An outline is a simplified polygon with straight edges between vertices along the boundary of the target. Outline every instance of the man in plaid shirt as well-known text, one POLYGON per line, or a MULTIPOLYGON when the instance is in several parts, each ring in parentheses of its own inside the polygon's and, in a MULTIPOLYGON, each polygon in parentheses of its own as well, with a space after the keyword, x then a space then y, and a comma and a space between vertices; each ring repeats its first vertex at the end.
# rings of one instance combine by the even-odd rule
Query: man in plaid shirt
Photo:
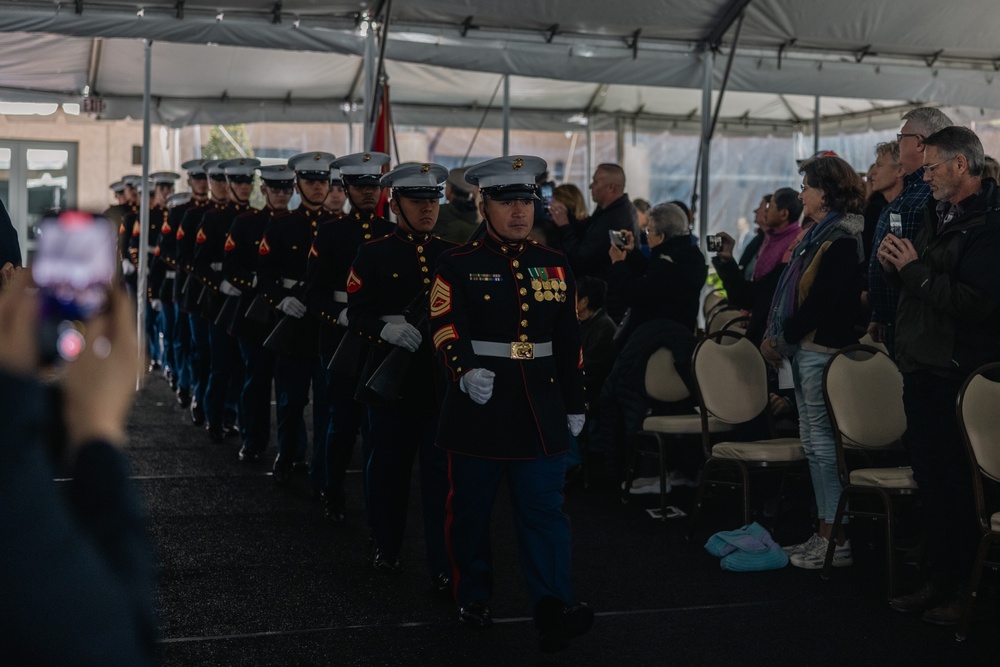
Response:
POLYGON ((903 191, 883 209, 876 227, 868 275, 869 292, 868 297, 872 312, 868 332, 875 342, 884 343, 894 358, 894 326, 899 295, 899 291, 887 282, 876 256, 878 247, 891 228, 896 237, 914 240, 921 221, 925 202, 930 196, 929 185, 924 182, 923 155, 924 151, 923 138, 953 124, 950 118, 937 108, 921 107, 908 112, 902 117, 903 125, 897 136, 900 152, 899 163, 905 171, 903 191))

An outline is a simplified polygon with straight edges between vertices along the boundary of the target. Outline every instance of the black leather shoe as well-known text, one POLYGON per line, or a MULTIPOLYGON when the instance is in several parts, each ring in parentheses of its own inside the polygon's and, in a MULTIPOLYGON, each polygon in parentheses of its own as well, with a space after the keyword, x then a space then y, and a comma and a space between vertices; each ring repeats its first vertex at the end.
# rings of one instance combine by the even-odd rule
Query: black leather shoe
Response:
POLYGON ((308 464, 304 461, 297 461, 292 464, 292 469, 291 469, 293 473, 304 473, 308 472, 309 468, 308 464))
POLYGON ((177 390, 177 400, 179 404, 182 408, 188 408, 191 403, 191 399, 190 392, 187 390, 182 388, 177 390))
POLYGON ((569 640, 587 633, 592 626, 594 618, 593 610, 583 603, 568 605, 550 596, 546 596, 536 605, 535 616, 535 621, 539 631, 539 646, 541 651, 547 653, 561 651, 568 647, 569 640))
POLYGON ((453 582, 451 576, 445 572, 441 572, 432 578, 432 591, 437 594, 444 595, 450 595, 453 588, 453 582))
POLYGON ((289 478, 289 470, 282 465, 276 463, 272 470, 272 477, 275 484, 279 486, 287 485, 289 478))
POLYGON ((206 424, 206 430, 210 440, 214 443, 218 444, 223 442, 224 438, 224 434, 222 429, 214 426, 206 424))
POLYGON ((196 402, 192 401, 190 405, 190 411, 192 422, 195 426, 202 426, 205 422, 205 413, 203 408, 196 402))
POLYGON ((961 620, 965 602, 965 598, 964 591, 960 588, 953 588, 947 592, 942 603, 925 611, 921 618, 924 622, 935 625, 944 626, 953 626, 958 625, 961 620))
POLYGON ((373 560, 373 565, 376 570, 385 573, 393 574, 401 571, 401 564, 398 557, 390 556, 376 548, 373 560))
POLYGON ((942 598, 941 593, 936 585, 931 582, 927 582, 918 590, 910 594, 893 598, 889 602, 891 608, 902 613, 911 613, 922 612, 935 607, 937 602, 942 598))
POLYGON ((159 361, 154 361, 150 363, 148 368, 149 372, 153 372, 157 371, 161 369, 161 365, 159 361))
POLYGON ((225 437, 230 437, 234 436, 239 435, 239 429, 238 425, 228 424, 224 424, 222 428, 222 432, 225 437))
POLYGON ((239 450, 238 457, 239 461, 243 462, 252 463, 259 461, 261 457, 260 453, 255 451, 249 450, 244 446, 239 450))
POLYGON ((481 628, 489 627, 492 623, 491 611, 488 605, 484 602, 474 602, 466 606, 459 608, 459 622, 470 627, 481 628))

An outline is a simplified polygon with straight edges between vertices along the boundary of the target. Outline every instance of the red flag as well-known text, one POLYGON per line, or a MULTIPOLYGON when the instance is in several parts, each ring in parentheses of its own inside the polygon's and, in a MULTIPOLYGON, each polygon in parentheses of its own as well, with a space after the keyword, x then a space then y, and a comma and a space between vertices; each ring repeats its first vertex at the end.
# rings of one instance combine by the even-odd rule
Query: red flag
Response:
MULTIPOLYGON (((376 94, 376 102, 378 113, 373 132, 371 151, 389 153, 391 131, 390 118, 389 85, 381 83, 376 94)), ((389 193, 388 189, 382 189, 379 202, 376 208, 376 214, 383 218, 387 217, 387 207, 389 193)), ((383 174, 390 170, 387 163, 383 168, 383 174)))

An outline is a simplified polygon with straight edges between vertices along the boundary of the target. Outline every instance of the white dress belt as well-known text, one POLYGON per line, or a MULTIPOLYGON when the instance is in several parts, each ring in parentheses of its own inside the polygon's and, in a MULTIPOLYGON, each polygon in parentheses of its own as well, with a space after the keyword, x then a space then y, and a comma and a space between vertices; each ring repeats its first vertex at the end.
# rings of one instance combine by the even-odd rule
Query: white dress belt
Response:
POLYGON ((517 345, 524 345, 533 347, 533 358, 547 357, 552 356, 552 342, 532 343, 506 343, 487 341, 471 340, 473 351, 480 356, 485 356, 505 358, 516 358, 512 356, 512 346, 517 345))
POLYGON ((338 303, 342 303, 344 304, 348 303, 348 295, 346 291, 334 291, 333 296, 334 294, 334 302, 338 303))
POLYGON ((407 321, 404 315, 384 315, 380 317, 380 320, 386 323, 394 323, 399 324, 406 323, 407 321))
POLYGON ((293 289, 301 285, 304 281, 284 278, 282 280, 282 286, 287 289, 293 289))
POLYGON ((215 262, 210 264, 210 269, 214 271, 222 271, 223 266, 222 262, 215 262))
POLYGON ((166 271, 165 274, 165 278, 168 279, 175 279, 176 277, 176 271, 166 271))

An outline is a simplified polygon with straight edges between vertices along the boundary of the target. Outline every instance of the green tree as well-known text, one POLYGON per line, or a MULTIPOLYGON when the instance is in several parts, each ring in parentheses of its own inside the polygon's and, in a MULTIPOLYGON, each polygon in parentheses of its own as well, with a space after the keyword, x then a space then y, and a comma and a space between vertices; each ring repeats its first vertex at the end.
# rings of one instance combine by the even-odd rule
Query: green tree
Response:
POLYGON ((202 148, 202 156, 207 159, 232 159, 243 157, 226 135, 227 132, 231 138, 244 152, 246 157, 254 157, 254 153, 244 124, 224 126, 225 132, 221 131, 222 126, 216 125, 211 128, 208 139, 202 148))

